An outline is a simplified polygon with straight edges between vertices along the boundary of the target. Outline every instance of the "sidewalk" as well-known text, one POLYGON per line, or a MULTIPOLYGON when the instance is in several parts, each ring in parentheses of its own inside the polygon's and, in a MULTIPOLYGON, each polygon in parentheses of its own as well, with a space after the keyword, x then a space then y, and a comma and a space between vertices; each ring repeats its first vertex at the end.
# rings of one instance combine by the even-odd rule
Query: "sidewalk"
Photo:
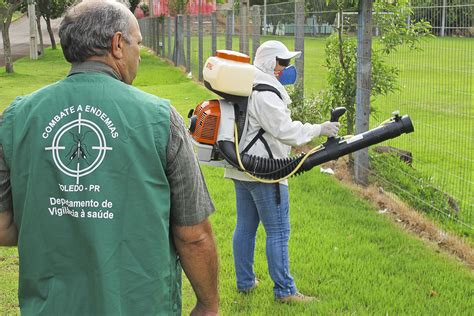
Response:
MULTIPOLYGON (((29 56, 30 52, 29 47, 29 18, 25 15, 19 19, 11 24, 9 32, 11 45, 12 57, 14 61, 20 58, 25 56, 29 56)), ((41 19, 41 24, 44 44, 46 48, 51 45, 50 37, 49 36, 44 19, 41 19)), ((61 19, 51 20, 51 26, 55 35, 56 43, 59 46, 59 38, 57 34, 59 26, 61 19)), ((3 40, 1 32, 0 35, 0 67, 3 67, 5 64, 4 55, 3 40)), ((39 43, 39 37, 38 40, 39 43)))

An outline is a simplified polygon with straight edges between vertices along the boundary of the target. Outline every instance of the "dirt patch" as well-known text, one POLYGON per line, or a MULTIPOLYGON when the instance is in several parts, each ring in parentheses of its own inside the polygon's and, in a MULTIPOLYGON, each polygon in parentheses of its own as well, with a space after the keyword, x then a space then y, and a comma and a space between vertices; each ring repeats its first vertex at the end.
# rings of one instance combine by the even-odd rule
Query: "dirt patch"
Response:
POLYGON ((341 181, 341 183, 375 206, 381 214, 388 216, 399 226, 403 229, 417 236, 432 246, 439 250, 454 256, 466 264, 470 269, 474 271, 474 249, 460 237, 452 235, 440 229, 430 220, 414 209, 404 203, 393 194, 385 191, 381 188, 374 185, 370 185, 366 187, 355 184, 352 180, 352 176, 347 165, 347 156, 322 165, 325 169, 329 167, 333 169, 336 177, 341 181))

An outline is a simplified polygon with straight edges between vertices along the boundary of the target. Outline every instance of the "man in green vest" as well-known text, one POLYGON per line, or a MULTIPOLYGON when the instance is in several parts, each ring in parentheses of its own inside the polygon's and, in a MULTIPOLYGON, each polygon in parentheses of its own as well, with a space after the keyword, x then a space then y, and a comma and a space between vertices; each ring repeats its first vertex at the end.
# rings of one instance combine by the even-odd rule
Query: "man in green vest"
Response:
POLYGON ((169 102, 130 86, 135 77, 140 60, 140 43, 142 39, 137 21, 128 9, 117 1, 83 1, 68 11, 61 24, 59 33, 65 58, 73 65, 67 78, 14 101, 0 117, 0 245, 18 245, 20 262, 19 283, 19 301, 22 315, 181 315, 181 266, 186 274, 198 299, 192 315, 214 315, 218 314, 217 259, 215 243, 208 217, 214 208, 188 138, 183 120, 169 102))

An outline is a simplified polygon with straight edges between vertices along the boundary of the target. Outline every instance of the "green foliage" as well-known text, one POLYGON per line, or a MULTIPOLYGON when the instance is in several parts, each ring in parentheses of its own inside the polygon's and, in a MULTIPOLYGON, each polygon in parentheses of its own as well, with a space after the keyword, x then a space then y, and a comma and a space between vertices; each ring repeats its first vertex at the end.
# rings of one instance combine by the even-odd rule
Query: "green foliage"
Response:
POLYGON ((321 113, 319 105, 322 103, 318 96, 305 97, 301 98, 302 94, 293 85, 287 89, 292 101, 289 107, 291 114, 292 119, 294 120, 316 124, 317 123, 321 123, 324 119, 321 113))
POLYGON ((141 3, 139 6, 140 8, 143 12, 145 16, 148 16, 149 14, 149 6, 145 3, 141 3))
MULTIPOLYGON (((474 30, 472 27, 474 24, 474 7, 471 2, 464 0, 447 0, 445 27, 446 25, 445 34, 461 36, 474 36, 474 30)), ((430 10, 422 9, 414 11, 414 17, 417 19, 422 19, 434 26, 441 26, 442 24, 443 9, 442 2, 433 3, 433 0, 411 0, 411 7, 421 7, 423 8, 430 7, 430 10)), ((441 28, 435 28, 431 31, 439 36, 441 28)))
POLYGON ((55 19, 61 17, 67 8, 76 2, 73 0, 36 0, 36 5, 39 12, 45 19, 55 19))
POLYGON ((10 23, 13 14, 21 4, 22 0, 0 0, 0 30, 2 30, 5 25, 10 23))
POLYGON ((189 0, 169 0, 168 2, 168 6, 170 10, 170 14, 172 15, 183 14, 187 13, 188 6, 189 2, 189 0))
POLYGON ((132 13, 133 12, 134 12, 136 8, 140 2, 142 0, 131 0, 129 1, 130 7, 129 7, 132 13))
POLYGON ((380 48, 384 54, 388 55, 402 45, 406 45, 412 49, 416 49, 419 47, 420 41, 423 38, 430 35, 431 27, 430 23, 424 20, 416 20, 410 19, 410 23, 408 23, 408 18, 414 14, 408 3, 409 2, 405 0, 403 1, 396 1, 392 3, 388 3, 384 1, 374 1, 374 14, 373 19, 374 25, 377 25, 382 32, 382 36, 379 38, 380 48))

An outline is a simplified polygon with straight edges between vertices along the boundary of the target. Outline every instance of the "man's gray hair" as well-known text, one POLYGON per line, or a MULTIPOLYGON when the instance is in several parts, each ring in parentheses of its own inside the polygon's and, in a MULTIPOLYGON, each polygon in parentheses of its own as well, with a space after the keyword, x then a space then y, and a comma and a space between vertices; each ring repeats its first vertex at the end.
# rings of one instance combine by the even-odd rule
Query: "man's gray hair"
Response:
POLYGON ((131 19, 131 15, 127 12, 128 8, 123 4, 117 1, 103 1, 92 0, 85 1, 69 9, 60 25, 59 32, 60 41, 66 60, 71 63, 83 62, 89 58, 95 56, 104 56, 111 52, 111 40, 116 32, 121 32, 126 42, 130 43, 130 37, 129 32, 131 19))

